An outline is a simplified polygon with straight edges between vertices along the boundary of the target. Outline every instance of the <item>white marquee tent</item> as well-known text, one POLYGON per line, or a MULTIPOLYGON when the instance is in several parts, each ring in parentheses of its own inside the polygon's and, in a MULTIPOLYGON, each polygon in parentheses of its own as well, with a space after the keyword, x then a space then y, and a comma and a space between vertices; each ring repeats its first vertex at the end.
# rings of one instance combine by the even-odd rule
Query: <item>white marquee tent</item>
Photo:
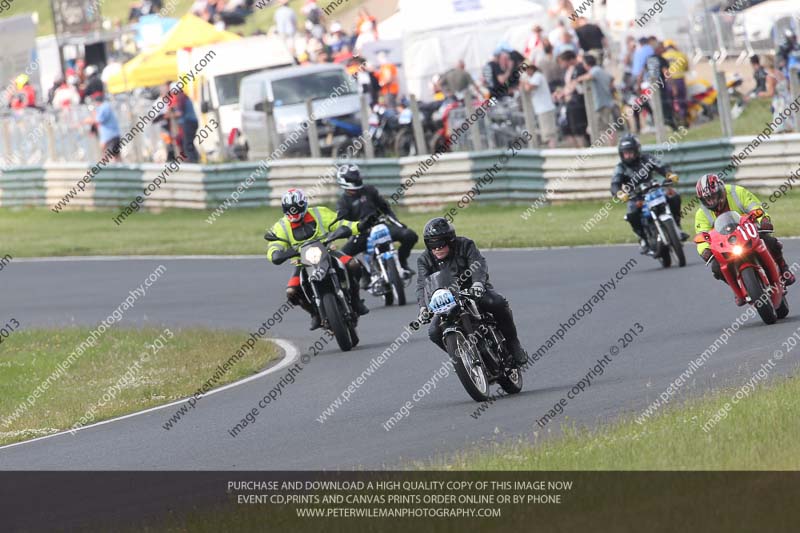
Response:
POLYGON ((443 73, 453 67, 459 59, 463 59, 469 72, 477 77, 498 45, 505 42, 522 51, 534 23, 546 24, 546 13, 542 7, 528 0, 400 0, 399 12, 379 26, 380 39, 402 39, 404 67, 409 92, 423 98, 431 97, 429 83, 434 75, 443 73))

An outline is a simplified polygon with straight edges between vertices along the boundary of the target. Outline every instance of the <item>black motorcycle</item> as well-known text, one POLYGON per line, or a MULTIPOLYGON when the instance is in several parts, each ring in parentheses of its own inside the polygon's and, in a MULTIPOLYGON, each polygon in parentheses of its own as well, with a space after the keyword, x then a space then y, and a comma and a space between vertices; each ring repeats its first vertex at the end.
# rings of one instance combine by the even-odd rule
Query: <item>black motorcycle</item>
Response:
POLYGON ((636 189, 636 201, 641 203, 642 228, 645 234, 649 254, 659 260, 664 268, 671 267, 673 255, 680 267, 686 266, 686 258, 684 253, 680 230, 667 201, 667 194, 663 189, 667 182, 661 183, 657 180, 640 183, 636 189))
MULTIPOLYGON (((301 286, 306 298, 315 305, 323 326, 333 332, 341 351, 348 351, 359 343, 357 332, 358 313, 354 310, 350 295, 349 277, 345 265, 337 258, 331 254, 328 246, 333 241, 349 237, 352 233, 348 227, 341 227, 336 230, 319 238, 303 242, 299 247, 293 247, 296 252, 292 257, 299 257, 303 267, 300 272, 301 286)), ((271 231, 264 236, 267 241, 277 241, 292 245, 288 241, 279 238, 271 231)))
POLYGON ((492 315, 483 313, 478 308, 476 299, 470 290, 461 290, 450 278, 449 271, 440 271, 427 278, 425 282, 425 296, 429 311, 440 318, 443 335, 443 341, 459 378, 466 391, 475 401, 482 402, 490 398, 490 385, 497 382, 509 394, 519 393, 523 386, 522 374, 507 346, 505 339, 492 315))

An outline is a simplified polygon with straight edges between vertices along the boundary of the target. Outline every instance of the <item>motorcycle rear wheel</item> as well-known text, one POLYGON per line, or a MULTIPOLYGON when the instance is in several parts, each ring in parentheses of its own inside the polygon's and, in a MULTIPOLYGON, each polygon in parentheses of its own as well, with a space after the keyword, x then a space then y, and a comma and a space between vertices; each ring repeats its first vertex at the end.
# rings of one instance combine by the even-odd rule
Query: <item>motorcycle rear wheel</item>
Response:
POLYGON ((760 277, 753 267, 743 269, 740 273, 746 291, 763 322, 768 325, 774 324, 777 320, 777 314, 771 299, 763 300, 766 290, 760 277))
POLYGON ((472 356, 475 355, 479 361, 481 355, 476 353, 476 347, 470 344, 461 332, 448 333, 444 340, 447 351, 450 356, 460 381, 472 399, 478 402, 483 402, 489 399, 489 382, 483 364, 472 365, 472 356))

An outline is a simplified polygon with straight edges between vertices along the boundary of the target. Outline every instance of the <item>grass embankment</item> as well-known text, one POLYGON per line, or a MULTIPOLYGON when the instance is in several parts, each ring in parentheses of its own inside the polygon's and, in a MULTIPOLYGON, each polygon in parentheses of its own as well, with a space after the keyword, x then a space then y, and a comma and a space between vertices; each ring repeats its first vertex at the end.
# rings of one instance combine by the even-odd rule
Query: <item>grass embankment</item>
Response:
MULTIPOLYGON (((180 399, 191 395, 217 372, 217 366, 226 362, 249 337, 246 332, 169 328, 172 336, 163 329, 147 328, 139 330, 113 329, 98 338, 94 348, 90 347, 68 365, 68 358, 89 337, 91 330, 84 327, 52 330, 21 330, 13 332, 0 346, 0 444, 7 444, 72 428, 77 423, 84 425, 180 399), (41 384, 57 371, 59 363, 69 368, 51 381, 35 402, 21 413, 18 408, 41 384)), ((280 350, 272 343, 260 342, 220 378, 215 387, 238 380, 264 368, 279 355, 280 350)))
POLYGON ((759 389, 734 404, 733 398, 738 389, 718 391, 671 408, 639 425, 632 418, 593 430, 566 428, 563 438, 522 440, 509 444, 497 444, 488 449, 475 450, 423 467, 447 470, 784 470, 800 470, 800 429, 796 423, 800 414, 800 379, 785 379, 759 389), (703 426, 721 410, 726 403, 731 403, 728 415, 703 430, 703 426))
MULTIPOLYGON (((2 253, 16 257, 105 255, 262 254, 267 247, 262 235, 282 214, 278 208, 236 209, 227 212, 211 226, 206 223, 207 211, 169 210, 156 214, 136 213, 119 228, 111 220, 118 212, 106 211, 53 213, 47 209, 0 209, 0 230, 4 236, 2 253)), ((482 247, 534 247, 588 245, 635 242, 627 223, 622 220, 626 208, 616 204, 608 216, 587 232, 582 228, 598 211, 605 202, 576 202, 544 207, 537 210, 526 221, 521 217, 528 205, 474 205, 459 212, 454 219, 457 231, 472 238, 482 247)), ((800 194, 791 194, 780 199, 768 209, 780 236, 800 236, 800 194)), ((419 234, 430 217, 444 214, 445 209, 423 213, 400 210, 399 217, 419 234)), ((684 224, 685 231, 692 233, 693 213, 684 224)))
MULTIPOLYGON (((749 101, 740 117, 733 121, 733 135, 748 135, 757 136, 772 120, 771 101, 768 97, 749 101)), ((685 138, 674 132, 675 138, 679 138, 681 142, 709 141, 713 139, 718 139, 722 137, 722 126, 718 117, 710 122, 689 128, 685 138)), ((640 137, 642 144, 656 144, 656 133, 646 133, 640 137)), ((666 131, 667 137, 674 134, 667 126, 666 131)))

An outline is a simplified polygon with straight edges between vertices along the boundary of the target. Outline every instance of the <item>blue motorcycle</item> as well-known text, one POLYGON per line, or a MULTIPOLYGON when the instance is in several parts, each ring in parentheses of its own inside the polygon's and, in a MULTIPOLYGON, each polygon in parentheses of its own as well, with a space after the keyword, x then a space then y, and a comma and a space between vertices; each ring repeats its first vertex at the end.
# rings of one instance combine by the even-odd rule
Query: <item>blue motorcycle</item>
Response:
POLYGON ((411 277, 404 278, 401 274, 403 270, 400 265, 398 252, 395 247, 387 224, 393 223, 400 224, 386 217, 381 217, 378 223, 371 228, 367 243, 367 247, 364 260, 372 276, 367 290, 375 297, 384 297, 385 305, 389 306, 396 302, 398 306, 406 305, 405 289, 411 281, 411 277))
POLYGON ((663 183, 654 180, 639 184, 636 190, 637 194, 637 202, 641 202, 642 224, 648 248, 648 254, 660 260, 663 267, 667 268, 671 266, 673 257, 678 260, 678 265, 683 268, 686 264, 686 260, 681 239, 681 233, 677 223, 671 213, 663 183))

